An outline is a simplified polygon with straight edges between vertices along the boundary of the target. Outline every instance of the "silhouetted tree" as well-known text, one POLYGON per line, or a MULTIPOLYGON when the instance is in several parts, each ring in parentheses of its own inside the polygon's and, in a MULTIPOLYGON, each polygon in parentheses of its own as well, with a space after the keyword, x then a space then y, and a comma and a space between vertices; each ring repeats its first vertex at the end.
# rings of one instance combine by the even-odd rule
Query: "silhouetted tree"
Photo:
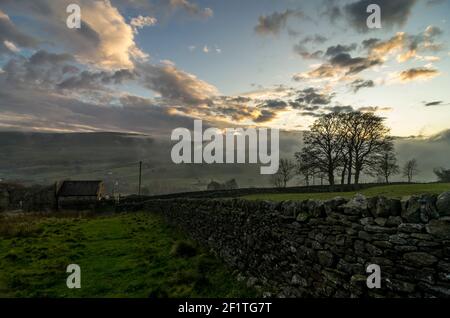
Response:
POLYGON ((290 160, 281 158, 279 162, 279 168, 277 173, 273 175, 272 182, 276 187, 286 187, 289 180, 291 180, 295 173, 295 169, 296 167, 294 163, 290 160))
POLYGON ((404 166, 403 169, 403 176, 408 178, 408 183, 411 183, 413 179, 414 175, 415 175, 419 172, 418 168, 418 164, 416 159, 412 159, 408 161, 407 161, 404 166))
POLYGON ((383 118, 372 113, 350 112, 342 115, 342 133, 345 137, 344 139, 345 147, 343 163, 345 164, 344 169, 348 176, 347 180, 350 185, 354 170, 354 183, 358 184, 362 173, 365 169, 370 168, 379 161, 380 154, 385 153, 385 149, 389 148, 392 141, 389 135, 389 129, 385 126, 383 118))
POLYGON ((308 161, 314 169, 326 174, 329 184, 334 186, 335 182, 334 175, 336 170, 341 164, 343 156, 344 145, 344 136, 342 133, 342 115, 337 113, 332 113, 323 116, 316 120, 309 131, 305 132, 304 139, 305 146, 299 156, 304 158, 308 157, 308 161))
POLYGON ((397 161, 396 155, 393 149, 393 142, 387 141, 382 152, 379 153, 371 170, 371 175, 376 176, 382 176, 387 184, 389 183, 389 178, 393 175, 398 174, 400 171, 397 161))
POLYGON ((447 170, 443 168, 437 168, 439 169, 434 169, 434 172, 438 178, 440 182, 450 182, 450 169, 447 170))
POLYGON ((341 184, 345 183, 345 177, 350 185, 352 181, 352 176, 354 176, 354 183, 358 184, 363 171, 374 166, 378 162, 383 152, 392 145, 392 140, 389 136, 389 129, 385 126, 383 118, 371 113, 364 113, 356 111, 347 113, 331 113, 323 116, 316 120, 309 131, 304 134, 304 147, 301 152, 296 154, 296 159, 301 162, 302 169, 308 173, 313 170, 319 174, 325 174, 330 185, 335 185, 335 173, 340 172, 341 184))
POLYGON ((297 163, 296 168, 296 173, 301 176, 302 176, 305 181, 306 186, 309 186, 311 182, 311 179, 313 179, 315 173, 314 168, 314 163, 309 155, 306 150, 304 151, 295 153, 295 158, 297 163))

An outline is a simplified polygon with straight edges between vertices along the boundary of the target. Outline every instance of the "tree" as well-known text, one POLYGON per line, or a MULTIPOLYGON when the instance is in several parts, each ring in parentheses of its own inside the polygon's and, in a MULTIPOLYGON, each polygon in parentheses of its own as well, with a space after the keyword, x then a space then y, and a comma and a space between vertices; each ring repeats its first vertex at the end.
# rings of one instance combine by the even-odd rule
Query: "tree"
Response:
POLYGON ((414 175, 415 175, 419 172, 418 168, 418 164, 416 159, 412 159, 408 161, 407 161, 404 166, 403 169, 403 176, 408 178, 408 183, 411 183, 413 179, 414 175))
POLYGON ((286 187, 289 180, 291 180, 294 175, 296 166, 294 164, 291 160, 282 158, 279 162, 279 168, 277 173, 273 175, 272 182, 276 187, 286 187))
POLYGON ((381 154, 392 145, 392 140, 389 136, 389 129, 385 126, 383 118, 371 113, 364 113, 356 111, 347 113, 331 113, 323 116, 316 120, 312 126, 310 131, 305 133, 304 140, 305 145, 301 152, 295 155, 298 162, 300 158, 303 173, 306 171, 310 176, 312 171, 325 175, 330 185, 335 185, 335 173, 339 171, 342 185, 347 177, 347 184, 352 184, 352 178, 354 175, 354 183, 358 184, 362 173, 367 169, 373 167, 380 159, 381 154))
POLYGON ((309 132, 305 132, 304 141, 305 146, 302 150, 300 157, 308 158, 308 161, 313 168, 320 173, 325 173, 330 185, 334 185, 335 183, 334 175, 336 170, 341 164, 343 156, 344 144, 344 136, 342 133, 342 118, 341 114, 335 113, 331 113, 321 117, 314 122, 309 132))
POLYGON ((238 185, 235 179, 232 179, 224 183, 223 187, 225 188, 223 189, 229 190, 238 189, 238 185))
POLYGON ((437 168, 439 169, 434 169, 434 172, 438 178, 440 182, 450 182, 450 169, 446 170, 443 168, 437 168))
POLYGON ((389 129, 385 126, 383 118, 372 113, 363 113, 359 111, 342 114, 342 124, 343 128, 341 133, 345 136, 344 141, 346 147, 344 153, 345 155, 343 160, 345 164, 344 169, 348 176, 348 184, 351 184, 352 173, 354 169, 354 183, 359 184, 360 177, 364 169, 372 167, 379 159, 380 155, 389 147, 392 141, 389 135, 389 129))
POLYGON ((304 178, 306 186, 309 186, 312 178, 313 178, 315 173, 314 168, 314 163, 311 159, 311 158, 306 151, 301 151, 303 152, 299 152, 295 153, 295 157, 297 164, 296 169, 296 173, 304 178))
POLYGON ((383 150, 379 155, 377 160, 376 160, 374 165, 371 169, 371 174, 374 176, 382 176, 386 184, 390 183, 389 182, 389 178, 393 175, 398 174, 400 171, 397 161, 396 155, 393 149, 393 143, 388 141, 387 141, 383 150))

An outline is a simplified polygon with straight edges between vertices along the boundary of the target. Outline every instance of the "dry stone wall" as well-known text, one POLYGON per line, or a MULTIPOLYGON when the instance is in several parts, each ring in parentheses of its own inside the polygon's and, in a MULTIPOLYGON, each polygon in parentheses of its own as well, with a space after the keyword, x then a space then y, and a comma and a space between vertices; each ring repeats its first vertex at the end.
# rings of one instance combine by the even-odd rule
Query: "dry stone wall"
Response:
POLYGON ((195 199, 151 200, 133 208, 163 213, 169 222, 180 227, 194 239, 209 248, 248 279, 248 284, 259 286, 264 290, 269 290, 277 296, 294 297, 450 297, 450 192, 439 196, 433 195, 414 196, 402 201, 380 197, 368 199, 359 195, 350 200, 339 198, 327 201, 277 202, 260 201, 195 199), (381 289, 369 289, 366 284, 367 276, 366 269, 369 264, 378 264, 381 269, 381 289))

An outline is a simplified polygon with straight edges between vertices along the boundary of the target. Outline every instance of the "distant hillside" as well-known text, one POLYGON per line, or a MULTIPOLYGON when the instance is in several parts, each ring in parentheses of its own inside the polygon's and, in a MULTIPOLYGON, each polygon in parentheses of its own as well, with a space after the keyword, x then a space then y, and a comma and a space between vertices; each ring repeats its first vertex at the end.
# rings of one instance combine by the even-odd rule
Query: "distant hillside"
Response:
POLYGON ((149 136, 141 135, 107 132, 91 133, 36 133, 14 132, 0 132, 0 179, 17 181, 27 184, 48 184, 61 179, 87 179, 92 178, 105 180, 110 191, 118 191, 124 193, 135 193, 137 189, 138 171, 138 162, 143 161, 143 189, 150 194, 203 190, 212 179, 222 181, 236 177, 247 186, 256 185, 262 183, 256 166, 232 165, 221 166, 201 165, 173 165, 170 158, 171 144, 167 141, 155 140, 149 136))
MULTIPOLYGON (((123 193, 136 193, 138 177, 138 162, 143 160, 143 189, 146 194, 158 194, 204 190, 211 180, 222 182, 235 178, 240 187, 263 187, 270 186, 269 177, 259 175, 259 165, 228 164, 224 165, 176 165, 171 162, 170 153, 172 143, 168 136, 166 140, 152 138, 151 136, 109 132, 87 133, 44 133, 0 132, 0 179, 30 184, 49 184, 60 179, 88 179, 92 178, 105 180, 110 193, 114 190, 123 193)), ((410 158, 418 159, 420 173, 415 180, 419 182, 435 181, 433 169, 437 167, 450 168, 450 131, 445 131, 430 138, 397 138, 395 142, 400 165, 410 158)), ((280 156, 290 158, 301 148, 302 132, 281 132, 280 137, 280 156)), ((290 186, 300 185, 300 180, 296 178, 290 182, 290 186)), ((392 181, 404 181, 401 175, 392 178, 392 181)), ((363 182, 373 182, 373 178, 366 177, 363 182)))

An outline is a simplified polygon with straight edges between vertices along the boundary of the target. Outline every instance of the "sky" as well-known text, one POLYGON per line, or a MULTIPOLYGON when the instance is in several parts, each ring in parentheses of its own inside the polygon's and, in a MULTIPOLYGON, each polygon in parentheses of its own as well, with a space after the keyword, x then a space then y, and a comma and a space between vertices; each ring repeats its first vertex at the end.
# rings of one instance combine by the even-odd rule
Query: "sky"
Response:
POLYGON ((210 126, 229 127, 238 125, 279 128, 285 130, 306 130, 317 117, 331 111, 370 111, 386 118, 386 123, 394 136, 431 136, 450 129, 450 66, 449 23, 450 0, 321 0, 317 1, 269 0, 123 0, 100 1, 74 0, 0 0, 0 130, 62 132, 121 131, 166 136, 176 127, 192 127, 192 119, 202 119, 210 126), (81 29, 68 29, 66 7, 73 2, 81 8, 81 29), (367 28, 368 4, 378 4, 381 9, 381 29, 367 28))

